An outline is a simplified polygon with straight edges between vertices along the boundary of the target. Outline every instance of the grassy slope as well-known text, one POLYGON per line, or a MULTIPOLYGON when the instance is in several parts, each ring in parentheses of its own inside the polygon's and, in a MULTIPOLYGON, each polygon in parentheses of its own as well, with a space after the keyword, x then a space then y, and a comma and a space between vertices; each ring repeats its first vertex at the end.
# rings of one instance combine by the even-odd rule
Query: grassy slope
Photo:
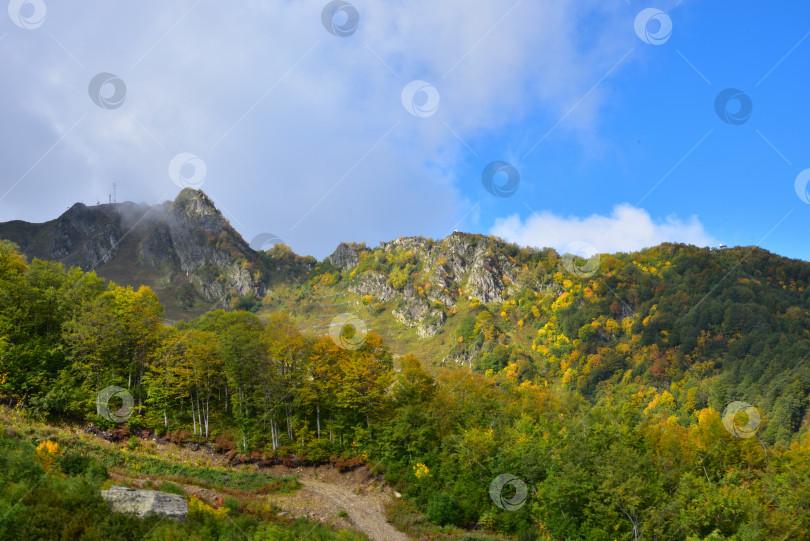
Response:
MULTIPOLYGON (((223 456, 212 457, 172 444, 158 444, 153 441, 134 438, 125 443, 115 444, 81 432, 76 427, 52 425, 32 419, 5 407, 0 407, 0 451, 12 445, 35 446, 46 440, 58 443, 63 452, 91 457, 108 468, 109 478, 99 488, 105 488, 112 484, 160 490, 197 498, 215 510, 221 505, 232 508, 224 521, 232 520, 240 534, 236 539, 245 539, 244 523, 257 523, 268 532, 262 539, 360 540, 368 538, 356 532, 328 526, 312 520, 292 520, 284 517, 285 513, 273 503, 280 494, 295 493, 300 498, 298 491, 302 486, 295 477, 274 475, 249 466, 227 467, 223 456)), ((504 536, 485 532, 471 532, 452 526, 441 527, 430 522, 406 499, 388 501, 384 509, 388 520, 398 529, 417 539, 430 540, 468 539, 481 541, 510 539, 504 536)), ((27 499, 26 489, 21 491, 18 505, 31 507, 35 502, 27 501, 37 495, 36 486, 29 486, 32 495, 27 499)), ((316 517, 324 514, 317 500, 300 504, 316 510, 316 517)), ((135 518, 121 518, 148 529, 153 526, 149 519, 140 524, 135 518)), ((368 486, 358 485, 353 491, 362 494, 368 490, 368 486)), ((3 493, 0 489, 0 510, 3 502, 3 493)), ((189 517, 193 523, 199 517, 189 517)), ((63 474, 50 474, 65 478, 63 474)), ((332 506, 341 502, 328 502, 332 506)), ((59 502, 49 502, 58 507, 59 502)), ((174 534, 188 535, 181 531, 174 534)), ((0 518, 0 533, 3 525, 0 518)), ((345 489, 351 489, 351 482, 345 489)))
MULTIPOLYGON (((209 512, 223 502, 221 498, 228 498, 232 508, 227 519, 236 524, 243 522, 266 529, 267 539, 296 539, 306 535, 314 539, 366 539, 361 534, 334 531, 317 523, 284 519, 278 515, 279 509, 267 503, 265 495, 296 490, 300 485, 293 477, 279 477, 247 467, 224 467, 222 457, 203 458, 171 444, 159 445, 152 441, 133 439, 125 444, 113 444, 80 432, 76 427, 51 425, 28 418, 5 407, 0 407, 0 449, 6 448, 35 446, 44 441, 57 442, 61 452, 91 457, 106 466, 112 476, 100 486, 104 488, 112 483, 156 488, 198 497, 209 505, 209 512)), ((8 497, 8 505, 12 510, 18 506, 30 509, 52 499, 46 491, 48 482, 30 483, 29 490, 19 487, 8 497)), ((52 470, 48 475, 56 483, 64 482, 65 476, 52 470)), ((61 501, 49 501, 58 514, 61 501)), ((29 469, 38 467, 31 454, 29 469)), ((0 489, 0 508, 3 504, 3 491, 0 489)), ((190 515, 191 522, 197 519, 190 515)), ((14 516, 9 512, 10 521, 14 516)), ((132 520, 126 517, 120 520, 132 520)))
MULTIPOLYGON (((327 335, 329 331, 328 327, 333 318, 342 313, 352 313, 364 321, 369 331, 381 335, 396 356, 417 352, 419 357, 428 364, 435 365, 439 363, 452 345, 458 317, 449 318, 441 333, 431 339, 421 339, 414 328, 409 328, 398 321, 392 314, 396 301, 385 302, 383 311, 375 314, 372 305, 364 304, 360 296, 350 292, 345 283, 341 282, 336 285, 314 291, 300 286, 285 284, 278 286, 266 297, 259 315, 265 315, 272 311, 287 310, 301 331, 307 334, 327 335), (303 292, 305 296, 303 300, 295 301, 303 292)), ((465 309, 460 306, 459 315, 465 309)))

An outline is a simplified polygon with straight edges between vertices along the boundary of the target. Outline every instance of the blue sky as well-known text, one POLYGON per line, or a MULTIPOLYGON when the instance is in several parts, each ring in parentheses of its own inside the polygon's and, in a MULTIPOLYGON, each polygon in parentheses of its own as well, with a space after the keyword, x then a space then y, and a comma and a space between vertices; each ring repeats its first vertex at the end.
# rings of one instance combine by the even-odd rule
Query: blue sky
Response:
MULTIPOLYGON (((601 252, 629 251, 667 240, 703 245, 757 245, 789 257, 809 259, 810 206, 796 192, 794 180, 810 166, 810 105, 806 90, 810 60, 810 4, 795 1, 773 8, 752 2, 521 1, 443 2, 234 2, 230 5, 204 0, 117 5, 95 0, 65 3, 12 0, 0 22, 0 115, 0 220, 43 221, 57 216, 77 200, 93 205, 117 184, 118 198, 151 204, 174 197, 184 184, 204 189, 248 241, 264 232, 278 236, 300 253, 324 257, 342 240, 376 243, 407 235, 442 237, 456 229, 498 235, 521 244, 562 248, 582 242, 601 252), (513 195, 502 198, 485 190, 481 172, 493 161, 507 162, 520 177, 513 195), (722 121, 715 108, 716 96, 728 88, 738 88, 752 103, 750 118, 735 125, 722 121)), ((726 110, 733 116, 739 103, 731 99, 726 110)), ((497 175, 494 192, 506 179, 497 175)))

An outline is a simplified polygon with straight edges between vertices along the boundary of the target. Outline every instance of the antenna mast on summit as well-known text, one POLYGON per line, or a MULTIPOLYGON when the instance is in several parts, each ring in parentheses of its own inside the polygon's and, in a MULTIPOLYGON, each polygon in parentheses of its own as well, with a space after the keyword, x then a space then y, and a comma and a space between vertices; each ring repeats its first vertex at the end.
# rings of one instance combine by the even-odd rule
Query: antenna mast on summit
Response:
POLYGON ((117 188, 116 183, 113 183, 112 201, 113 203, 117 203, 117 188))

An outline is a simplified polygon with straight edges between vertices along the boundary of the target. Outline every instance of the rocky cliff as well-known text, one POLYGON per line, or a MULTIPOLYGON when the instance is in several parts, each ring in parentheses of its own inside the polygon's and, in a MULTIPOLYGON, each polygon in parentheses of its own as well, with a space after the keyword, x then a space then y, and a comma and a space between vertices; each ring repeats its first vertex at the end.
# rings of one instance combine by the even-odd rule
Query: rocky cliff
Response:
POLYGON ((94 270, 100 275, 122 285, 147 285, 155 289, 167 309, 168 316, 182 317, 186 311, 196 312, 229 305, 236 298, 248 296, 260 297, 265 292, 265 285, 261 280, 262 263, 258 255, 230 225, 203 192, 185 189, 172 201, 151 207, 132 203, 108 204, 92 206, 77 203, 57 219, 40 224, 17 221, 0 224, 0 237, 16 242, 27 256, 79 266, 85 270, 94 270))
POLYGON ((521 266, 507 253, 506 244, 490 237, 457 232, 443 239, 435 241, 421 237, 403 237, 390 242, 383 242, 377 250, 356 251, 352 256, 347 255, 348 245, 341 245, 331 258, 342 263, 339 267, 352 270, 349 290, 359 295, 369 296, 382 303, 395 299, 398 306, 392 310, 393 317, 405 325, 415 328, 419 336, 426 337, 435 335, 446 321, 446 310, 455 308, 458 297, 463 296, 468 300, 476 299, 482 303, 501 302, 515 290, 521 266))

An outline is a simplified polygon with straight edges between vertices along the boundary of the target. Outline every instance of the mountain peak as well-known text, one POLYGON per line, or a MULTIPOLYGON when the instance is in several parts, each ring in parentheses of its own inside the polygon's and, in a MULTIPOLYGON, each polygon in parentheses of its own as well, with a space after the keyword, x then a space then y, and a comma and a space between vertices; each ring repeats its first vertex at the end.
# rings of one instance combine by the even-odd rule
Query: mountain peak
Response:
POLYGON ((187 213, 201 215, 221 215, 210 197, 201 190, 196 190, 189 188, 184 188, 177 196, 173 203, 175 207, 182 209, 187 213))
POLYGON ((178 317, 218 307, 226 307, 241 297, 259 297, 266 289, 261 280, 263 263, 256 254, 222 216, 210 198, 202 190, 182 189, 175 200, 150 207, 129 202, 106 204, 89 207, 78 202, 56 219, 38 225, 17 221, 0 224, 0 237, 13 241, 27 257, 60 262, 68 266, 78 266, 85 270, 94 270, 101 276, 122 285, 147 285, 154 289, 164 304, 168 317, 178 317))

